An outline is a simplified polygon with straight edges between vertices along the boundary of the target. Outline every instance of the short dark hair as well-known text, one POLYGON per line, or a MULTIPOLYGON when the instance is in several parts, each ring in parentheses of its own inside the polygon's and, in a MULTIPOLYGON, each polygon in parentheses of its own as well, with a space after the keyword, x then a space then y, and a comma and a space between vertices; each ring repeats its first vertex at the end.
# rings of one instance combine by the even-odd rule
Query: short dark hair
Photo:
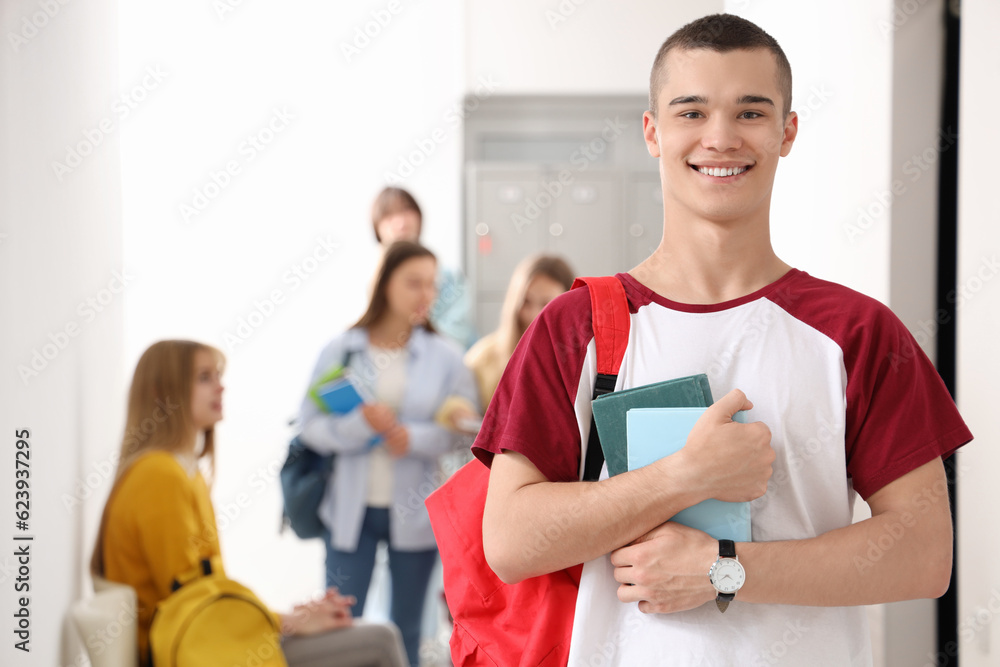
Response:
POLYGON ((786 117, 791 110, 792 80, 791 67, 783 51, 776 40, 754 23, 732 14, 714 14, 693 21, 674 32, 661 46, 655 58, 650 77, 649 109, 655 119, 657 111, 657 99, 665 79, 665 64, 668 53, 675 49, 687 50, 706 49, 721 53, 744 49, 766 49, 774 55, 777 66, 778 86, 783 98, 783 112, 786 117))
POLYGON ((380 244, 381 240, 378 230, 378 223, 388 216, 407 211, 414 211, 422 221, 422 212, 414 197, 406 190, 396 187, 385 187, 376 197, 372 206, 372 224, 376 239, 380 244))

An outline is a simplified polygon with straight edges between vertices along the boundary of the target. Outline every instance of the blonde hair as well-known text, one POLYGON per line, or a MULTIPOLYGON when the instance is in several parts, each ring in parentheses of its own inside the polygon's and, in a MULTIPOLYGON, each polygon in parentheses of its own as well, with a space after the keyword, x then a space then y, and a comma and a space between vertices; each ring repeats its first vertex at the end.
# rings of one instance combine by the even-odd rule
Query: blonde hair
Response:
MULTIPOLYGON (((91 574, 103 575, 104 570, 102 545, 110 502, 119 481, 132 464, 142 455, 153 450, 176 452, 185 450, 196 428, 191 409, 191 400, 195 378, 195 356, 202 351, 212 354, 221 370, 225 363, 225 356, 217 348, 197 342, 184 340, 164 340, 153 344, 141 356, 136 366, 128 397, 126 422, 113 486, 103 513, 91 564, 91 574)), ((207 462, 210 475, 214 470, 214 426, 203 429, 203 446, 196 454, 199 459, 207 462)))
POLYGON ((524 304, 528 288, 534 278, 538 276, 545 276, 559 283, 566 292, 571 288, 574 277, 573 271, 565 260, 558 256, 538 254, 527 257, 521 261, 513 271, 506 295, 501 310, 499 325, 495 332, 498 348, 504 363, 509 360, 516 346, 526 329, 519 321, 519 313, 524 304))

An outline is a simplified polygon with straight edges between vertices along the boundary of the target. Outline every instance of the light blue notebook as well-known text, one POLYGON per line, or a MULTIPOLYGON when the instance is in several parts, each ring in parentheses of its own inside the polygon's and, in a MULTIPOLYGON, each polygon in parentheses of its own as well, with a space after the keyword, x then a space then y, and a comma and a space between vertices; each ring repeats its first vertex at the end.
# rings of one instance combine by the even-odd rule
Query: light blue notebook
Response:
MULTIPOLYGON (((627 447, 628 469, 634 470, 678 451, 685 445, 688 434, 706 408, 636 408, 627 411, 627 447)), ((751 542, 750 502, 737 503, 708 499, 676 514, 671 520, 703 531, 717 539, 729 539, 739 542, 751 542)), ((736 422, 746 423, 746 412, 738 412, 733 418, 736 422)))

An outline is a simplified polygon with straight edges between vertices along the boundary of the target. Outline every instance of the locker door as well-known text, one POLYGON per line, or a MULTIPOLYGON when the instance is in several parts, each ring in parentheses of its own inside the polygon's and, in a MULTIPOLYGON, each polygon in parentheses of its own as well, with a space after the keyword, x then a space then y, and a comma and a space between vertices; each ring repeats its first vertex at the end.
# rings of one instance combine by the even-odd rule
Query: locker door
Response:
POLYGON ((658 173, 632 173, 628 177, 627 221, 625 225, 625 240, 626 262, 629 270, 651 255, 662 239, 663 223, 663 206, 661 186, 658 173))
MULTIPOLYGON (((547 226, 544 231, 547 251, 564 256, 578 275, 607 275, 628 269, 623 264, 623 233, 621 176, 613 172, 594 172, 588 171, 577 175, 558 197, 553 197, 547 226)), ((550 182, 557 174, 551 173, 546 176, 550 182)))
POLYGON ((502 302, 513 270, 523 257, 542 250, 541 233, 547 226, 548 212, 537 206, 538 185, 541 179, 541 169, 477 169, 475 172, 470 241, 470 251, 475 269, 475 290, 477 297, 476 322, 477 330, 483 333, 491 331, 496 327, 502 302))

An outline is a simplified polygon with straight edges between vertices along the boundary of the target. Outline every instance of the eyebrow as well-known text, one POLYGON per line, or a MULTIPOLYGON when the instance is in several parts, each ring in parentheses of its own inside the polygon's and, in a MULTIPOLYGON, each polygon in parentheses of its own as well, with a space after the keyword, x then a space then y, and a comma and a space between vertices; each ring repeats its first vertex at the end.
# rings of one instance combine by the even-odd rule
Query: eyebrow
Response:
MULTIPOLYGON (((737 105, 752 104, 766 104, 775 107, 774 101, 765 96, 755 95, 744 95, 736 100, 737 105)), ((675 98, 669 102, 669 106, 689 104, 707 104, 708 102, 705 97, 698 95, 692 95, 675 98)))

